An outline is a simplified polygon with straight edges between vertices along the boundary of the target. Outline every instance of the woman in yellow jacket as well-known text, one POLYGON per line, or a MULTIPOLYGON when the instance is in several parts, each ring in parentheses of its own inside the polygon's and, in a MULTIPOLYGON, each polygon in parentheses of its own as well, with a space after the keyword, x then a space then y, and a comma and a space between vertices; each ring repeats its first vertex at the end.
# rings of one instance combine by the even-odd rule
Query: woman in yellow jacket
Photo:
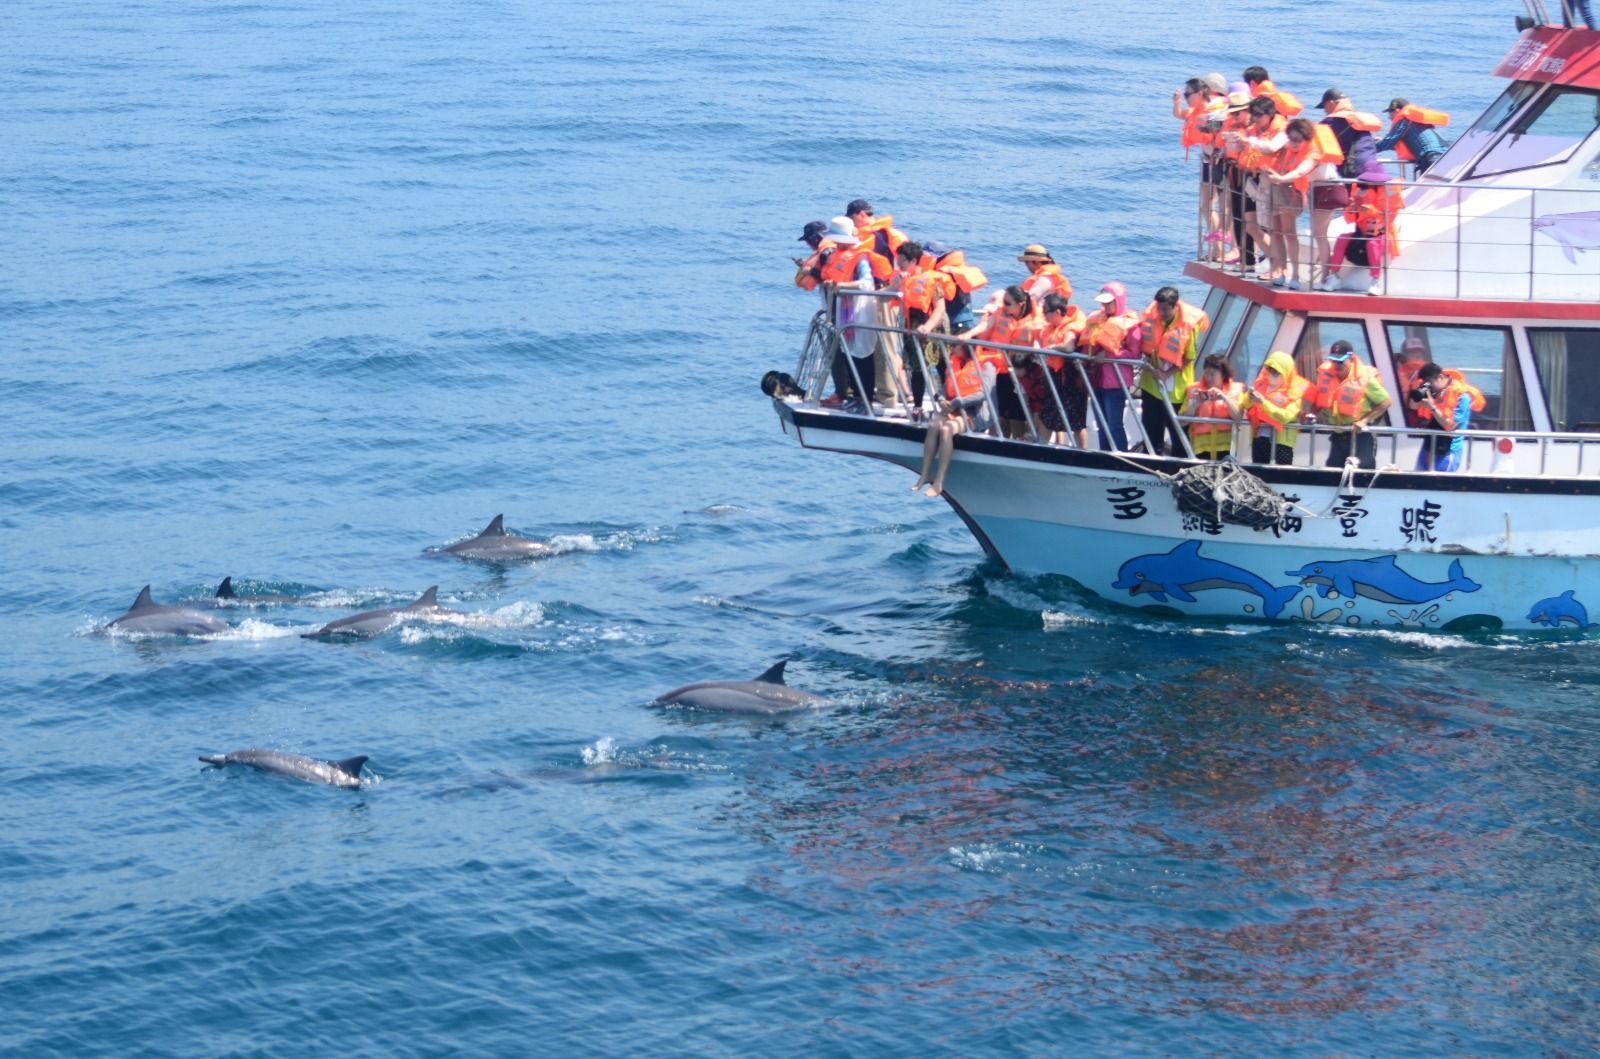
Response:
POLYGON ((1251 425, 1252 443, 1252 460, 1255 464, 1292 464, 1303 398, 1310 383, 1297 373, 1293 359, 1287 352, 1275 351, 1270 353, 1251 387, 1246 391, 1240 406, 1251 425))

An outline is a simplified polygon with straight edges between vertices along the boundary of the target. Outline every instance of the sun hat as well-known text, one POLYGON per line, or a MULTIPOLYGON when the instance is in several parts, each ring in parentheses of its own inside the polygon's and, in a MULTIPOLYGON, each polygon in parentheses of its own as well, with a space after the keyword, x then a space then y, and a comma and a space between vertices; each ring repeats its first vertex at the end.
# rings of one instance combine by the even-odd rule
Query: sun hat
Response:
POLYGON ((1380 161, 1374 159, 1367 168, 1357 175, 1355 179, 1358 183, 1377 184, 1387 183, 1391 178, 1389 173, 1383 167, 1380 161))
POLYGON ((1247 91, 1235 91, 1228 94, 1228 111, 1242 110, 1248 107, 1252 98, 1247 91))
POLYGON ((1103 290, 1094 297, 1095 301, 1105 305, 1110 305, 1116 301, 1116 296, 1114 292, 1103 290))
POLYGON ((1227 92, 1227 83, 1224 75, 1217 73, 1210 73, 1201 79, 1204 86, 1214 93, 1219 94, 1223 94, 1227 92))
POLYGON ((1023 253, 1016 259, 1021 262, 1040 261, 1047 263, 1054 263, 1054 260, 1047 248, 1040 244, 1029 244, 1024 249, 1023 253))
POLYGON ((838 243, 854 244, 860 241, 854 223, 846 216, 836 216, 829 221, 827 228, 826 238, 838 243))

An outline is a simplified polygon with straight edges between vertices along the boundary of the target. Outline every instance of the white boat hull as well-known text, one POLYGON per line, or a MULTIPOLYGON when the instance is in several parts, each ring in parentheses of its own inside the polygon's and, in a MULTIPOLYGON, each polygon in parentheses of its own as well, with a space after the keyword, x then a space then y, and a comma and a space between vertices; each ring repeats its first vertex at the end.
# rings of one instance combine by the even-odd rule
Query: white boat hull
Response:
MULTIPOLYGON (((1254 469, 1297 507, 1273 529, 1256 530, 1183 514, 1160 475, 1179 469, 1177 462, 962 437, 946 480, 946 496, 987 550, 1017 573, 1062 575, 1105 600, 1174 617, 1325 622, 1349 626, 1457 631, 1589 629, 1588 603, 1600 607, 1600 564, 1588 553, 1600 521, 1600 484, 1391 472, 1361 472, 1342 490, 1336 472, 1290 468, 1254 469)), ((921 429, 900 421, 873 421, 780 404, 780 416, 806 447, 874 456, 915 470, 921 466, 921 429)))

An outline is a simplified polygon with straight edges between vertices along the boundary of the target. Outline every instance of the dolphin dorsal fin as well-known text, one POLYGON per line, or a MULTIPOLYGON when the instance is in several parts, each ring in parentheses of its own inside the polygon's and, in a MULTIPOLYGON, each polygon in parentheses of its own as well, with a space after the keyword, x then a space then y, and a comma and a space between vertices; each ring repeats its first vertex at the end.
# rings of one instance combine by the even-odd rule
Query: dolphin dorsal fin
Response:
POLYGON ((1201 542, 1197 540, 1186 540, 1175 548, 1170 554, 1174 556, 1197 557, 1201 542))
POLYGON ((370 757, 362 755, 349 758, 344 760, 330 763, 337 769, 354 777, 358 777, 364 764, 368 761, 370 757))
POLYGON ((1570 589, 1562 593, 1560 598, 1569 601, 1574 601, 1574 590, 1570 589))
POLYGON ((231 579, 231 575, 224 578, 215 591, 214 596, 217 598, 227 599, 236 598, 236 594, 232 585, 231 579))
POLYGON ((1397 557, 1393 554, 1388 554, 1374 558, 1371 562, 1378 564, 1382 564, 1390 566, 1396 566, 1397 557))
POLYGON ((784 672, 787 660, 781 660, 756 678, 755 682, 785 685, 784 672))
POLYGON ((426 590, 410 607, 414 608, 432 607, 438 605, 437 600, 437 584, 426 590))
POLYGON ((497 514, 483 531, 479 535, 480 537, 505 536, 506 532, 503 525, 503 514, 497 514))
POLYGON ((141 590, 136 599, 130 608, 130 612, 155 606, 151 593, 150 587, 147 583, 141 590))

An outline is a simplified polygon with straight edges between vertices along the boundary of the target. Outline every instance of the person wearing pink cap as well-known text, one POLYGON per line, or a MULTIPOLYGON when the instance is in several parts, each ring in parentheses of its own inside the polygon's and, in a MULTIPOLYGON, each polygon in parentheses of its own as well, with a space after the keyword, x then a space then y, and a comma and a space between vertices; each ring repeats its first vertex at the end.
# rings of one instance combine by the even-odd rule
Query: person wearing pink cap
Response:
POLYGON ((1139 314, 1129 309, 1125 286, 1116 280, 1105 283, 1095 298, 1099 308, 1089 314, 1077 343, 1077 351, 1100 359, 1087 368, 1095 402, 1101 417, 1099 448, 1108 451, 1126 451, 1128 446, 1125 424, 1128 388, 1134 383, 1133 367, 1142 357, 1142 331, 1139 314))

